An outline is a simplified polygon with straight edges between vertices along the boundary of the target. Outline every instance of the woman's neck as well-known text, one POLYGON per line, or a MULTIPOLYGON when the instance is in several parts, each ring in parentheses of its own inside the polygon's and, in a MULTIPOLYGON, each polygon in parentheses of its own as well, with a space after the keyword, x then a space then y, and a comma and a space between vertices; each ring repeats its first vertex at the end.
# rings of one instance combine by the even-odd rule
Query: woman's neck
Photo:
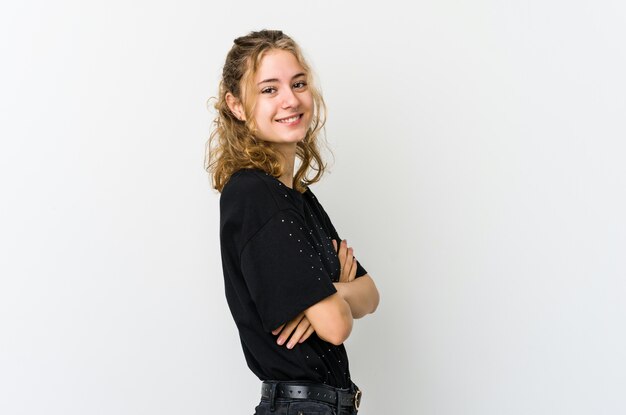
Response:
POLYGON ((276 149, 282 157, 281 163, 283 168, 283 173, 278 179, 284 184, 293 190, 293 184, 294 168, 296 152, 296 144, 292 145, 286 145, 278 147, 278 145, 276 149))

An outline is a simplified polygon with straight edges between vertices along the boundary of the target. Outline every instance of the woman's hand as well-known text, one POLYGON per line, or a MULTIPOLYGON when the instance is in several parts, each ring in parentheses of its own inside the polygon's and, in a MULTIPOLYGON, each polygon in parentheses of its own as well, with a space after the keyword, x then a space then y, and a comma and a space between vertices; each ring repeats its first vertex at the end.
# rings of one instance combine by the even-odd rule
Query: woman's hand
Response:
POLYGON ((303 312, 302 312, 289 322, 280 326, 276 329, 272 331, 272 335, 278 335, 277 344, 282 345, 289 339, 287 346, 288 349, 292 349, 297 344, 304 342, 314 331, 313 327, 303 312))
POLYGON ((347 244, 347 240, 342 240, 338 250, 337 247, 337 243, 335 239, 333 239, 332 242, 335 250, 338 251, 338 256, 340 263, 340 273, 339 282, 345 283, 346 282, 351 282, 355 279, 357 268, 356 258, 353 255, 353 247, 348 248, 347 244))

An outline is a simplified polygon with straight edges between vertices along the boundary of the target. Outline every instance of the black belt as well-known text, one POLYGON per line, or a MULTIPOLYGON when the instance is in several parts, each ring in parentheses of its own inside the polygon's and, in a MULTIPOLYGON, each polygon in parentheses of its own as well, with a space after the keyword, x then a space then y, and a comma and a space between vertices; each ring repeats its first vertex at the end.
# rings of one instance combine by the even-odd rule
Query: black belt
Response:
POLYGON ((327 403, 336 406, 346 406, 353 407, 357 410, 359 409, 362 393, 355 384, 356 391, 352 392, 348 389, 335 388, 327 385, 317 383, 295 382, 291 381, 287 382, 263 382, 262 384, 261 397, 270 400, 272 408, 274 405, 274 398, 303 399, 311 399, 327 403))

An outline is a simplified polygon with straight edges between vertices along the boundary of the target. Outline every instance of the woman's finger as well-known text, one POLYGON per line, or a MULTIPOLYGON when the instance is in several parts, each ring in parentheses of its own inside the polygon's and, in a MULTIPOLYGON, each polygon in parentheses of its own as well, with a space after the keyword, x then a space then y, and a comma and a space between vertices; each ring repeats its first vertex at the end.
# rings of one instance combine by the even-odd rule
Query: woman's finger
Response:
POLYGON ((299 343, 301 343, 303 342, 311 336, 312 333, 313 335, 314 329, 312 325, 311 324, 303 336, 300 338, 299 343))
POLYGON ((298 325, 304 316, 304 314, 300 313, 294 319, 287 323, 279 335, 277 340, 277 344, 282 345, 285 343, 294 330, 298 325))
POLYGON ((356 276, 357 266, 356 258, 354 256, 352 259, 352 265, 348 281, 351 282, 355 279, 356 276))
POLYGON ((271 332, 273 333, 271 334, 275 335, 279 334, 281 330, 282 330, 285 325, 286 324, 283 324, 277 328, 271 332))
POLYGON ((343 271, 340 280, 340 282, 349 282, 349 280, 353 259, 352 261, 353 255, 353 250, 351 247, 346 249, 346 254, 343 263, 342 269, 343 271))
POLYGON ((305 316, 300 322, 293 333, 287 345, 287 348, 291 349, 298 343, 300 339, 305 333, 311 325, 307 318, 305 316))
POLYGON ((340 262, 340 266, 342 270, 345 268, 345 259, 347 252, 347 244, 345 240, 342 240, 339 246, 338 257, 340 262))

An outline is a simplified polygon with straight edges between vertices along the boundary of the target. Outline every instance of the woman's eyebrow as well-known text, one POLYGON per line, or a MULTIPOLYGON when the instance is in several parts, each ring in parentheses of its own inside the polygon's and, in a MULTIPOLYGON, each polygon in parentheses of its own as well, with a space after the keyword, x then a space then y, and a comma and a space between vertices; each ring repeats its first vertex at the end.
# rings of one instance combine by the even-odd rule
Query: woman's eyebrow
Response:
MULTIPOLYGON (((267 79, 260 82, 256 85, 259 85, 263 83, 273 82, 277 82, 280 80, 276 78, 271 78, 273 79, 267 79)), ((301 76, 305 76, 307 74, 303 72, 297 74, 292 77, 292 80, 301 76)))

